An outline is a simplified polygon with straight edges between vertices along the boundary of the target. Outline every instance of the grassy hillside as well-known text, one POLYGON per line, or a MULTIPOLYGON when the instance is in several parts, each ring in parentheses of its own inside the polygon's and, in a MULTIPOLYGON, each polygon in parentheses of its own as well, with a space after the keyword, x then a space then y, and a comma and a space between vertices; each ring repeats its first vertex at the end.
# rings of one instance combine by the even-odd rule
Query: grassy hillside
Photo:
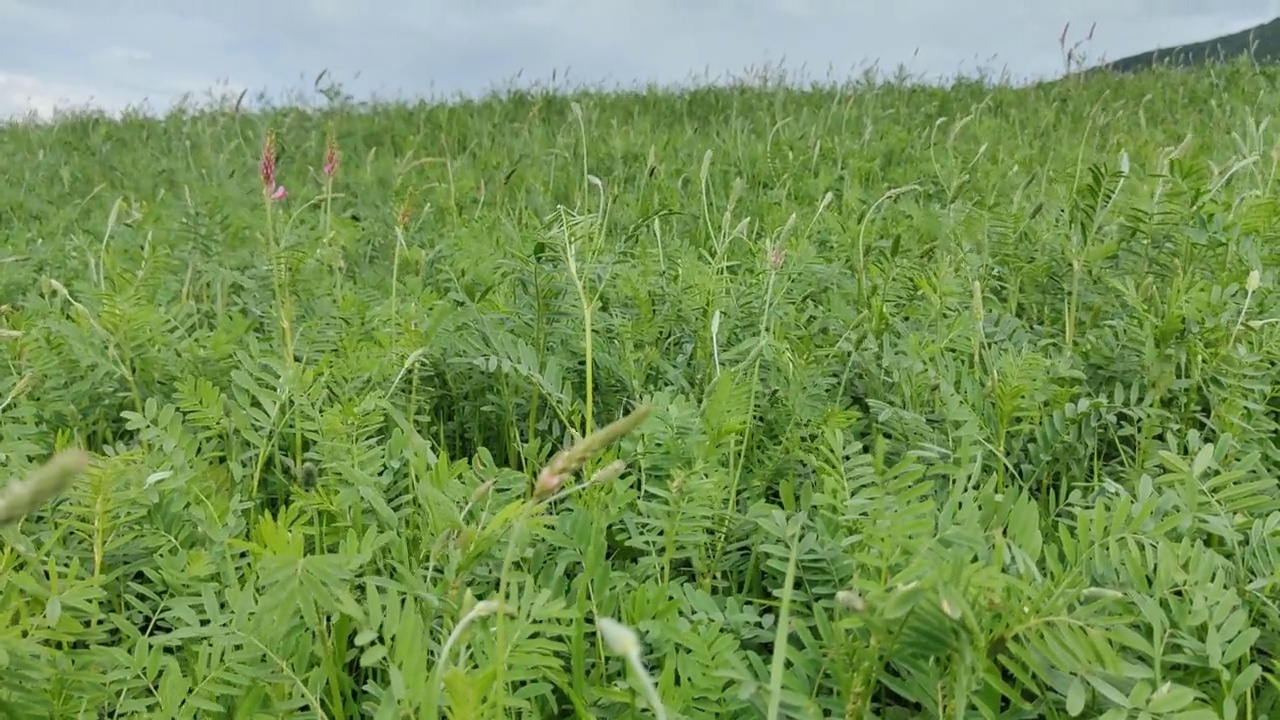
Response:
POLYGON ((1259 64, 1272 64, 1280 62, 1280 18, 1246 30, 1200 42, 1159 49, 1119 59, 1103 65, 1106 69, 1121 72, 1132 72, 1158 65, 1185 67, 1207 64, 1219 64, 1243 58, 1259 64))
MULTIPOLYGON (((1235 65, 1218 73, 1095 75, 1028 89, 865 87, 803 91, 744 87, 673 94, 518 96, 453 106, 193 114, 116 122, 90 117, 0 131, 6 164, 0 256, 0 456, 10 476, 25 476, 61 447, 88 450, 88 469, 58 496, 0 530, 0 712, 8 717, 405 718, 1257 718, 1276 717, 1280 503, 1277 150, 1266 120, 1280 109, 1273 78, 1235 65)), ((33 504, 0 497, 0 516, 33 504)))

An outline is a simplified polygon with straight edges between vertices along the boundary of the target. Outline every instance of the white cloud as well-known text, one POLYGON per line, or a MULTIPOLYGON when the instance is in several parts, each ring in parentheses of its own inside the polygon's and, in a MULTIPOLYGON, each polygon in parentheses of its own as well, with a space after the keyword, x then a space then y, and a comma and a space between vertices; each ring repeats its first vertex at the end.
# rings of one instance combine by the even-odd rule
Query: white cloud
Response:
POLYGON ((0 71, 0 119, 8 119, 17 116, 23 117, 33 114, 40 118, 48 119, 57 110, 83 107, 90 105, 110 110, 128 104, 123 99, 87 86, 44 80, 34 76, 0 71))
POLYGON ((107 62, 126 63, 138 63, 150 61, 152 57, 150 52, 137 48, 118 46, 111 46, 94 54, 96 60, 107 62))

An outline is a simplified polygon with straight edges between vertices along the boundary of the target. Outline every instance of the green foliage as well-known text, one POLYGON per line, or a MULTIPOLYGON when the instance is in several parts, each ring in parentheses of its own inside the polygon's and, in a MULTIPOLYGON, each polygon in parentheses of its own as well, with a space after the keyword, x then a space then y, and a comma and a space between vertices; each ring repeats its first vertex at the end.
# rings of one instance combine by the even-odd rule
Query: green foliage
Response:
POLYGON ((94 455, 82 480, 0 530, 0 713, 10 717, 449 718, 1265 718, 1278 716, 1280 505, 1277 453, 1276 145, 1267 126, 1278 105, 1269 71, 1238 65, 1196 73, 1098 74, 1031 88, 874 85, 803 89, 751 87, 564 97, 530 91, 473 103, 237 113, 176 111, 163 119, 83 117, 0 130, 7 163, 0 268, 0 457, 9 475, 23 475, 55 448, 77 445, 94 455), (270 128, 284 150, 274 171, 288 198, 264 199, 257 150, 270 128), (342 157, 335 175, 322 173, 330 131, 342 157))

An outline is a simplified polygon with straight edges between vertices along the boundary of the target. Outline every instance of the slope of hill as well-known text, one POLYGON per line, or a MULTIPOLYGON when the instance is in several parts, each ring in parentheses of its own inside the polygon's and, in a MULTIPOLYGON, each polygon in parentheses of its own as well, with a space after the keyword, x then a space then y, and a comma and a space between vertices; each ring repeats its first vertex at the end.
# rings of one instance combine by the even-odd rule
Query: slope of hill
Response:
POLYGON ((1280 62, 1280 18, 1269 22, 1235 33, 1200 42, 1181 45, 1170 48, 1162 48, 1130 56, 1107 63, 1100 67, 1121 72, 1131 72, 1157 65, 1168 65, 1184 67, 1209 63, 1229 62, 1245 56, 1260 64, 1280 62))

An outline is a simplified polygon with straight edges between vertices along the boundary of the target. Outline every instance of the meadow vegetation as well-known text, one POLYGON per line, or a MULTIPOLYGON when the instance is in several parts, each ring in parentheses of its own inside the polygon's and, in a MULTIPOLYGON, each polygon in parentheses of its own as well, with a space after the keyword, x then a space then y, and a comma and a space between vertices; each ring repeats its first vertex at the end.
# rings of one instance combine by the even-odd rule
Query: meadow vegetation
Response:
POLYGON ((87 450, 83 475, 52 499, 0 529, 0 715, 17 718, 1068 718, 1272 718, 1278 707, 1280 504, 1276 383, 1280 317, 1275 73, 1239 64, 1186 71, 1096 74, 1021 89, 965 80, 945 89, 897 82, 797 88, 758 82, 672 92, 552 94, 529 90, 469 103, 181 110, 158 119, 78 115, 49 126, 16 124, 0 130, 6 173, 0 212, 0 468, 24 478, 66 447, 87 450))

